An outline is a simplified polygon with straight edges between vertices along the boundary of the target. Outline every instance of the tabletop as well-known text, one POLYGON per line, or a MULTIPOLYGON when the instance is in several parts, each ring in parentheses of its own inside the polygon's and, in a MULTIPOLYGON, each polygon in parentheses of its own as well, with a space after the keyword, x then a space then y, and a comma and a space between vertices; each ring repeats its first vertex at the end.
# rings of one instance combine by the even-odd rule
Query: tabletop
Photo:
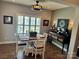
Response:
POLYGON ((20 36, 19 34, 19 39, 22 41, 34 40, 38 39, 39 38, 44 38, 44 35, 40 34, 36 34, 38 35, 35 37, 30 37, 29 35, 21 34, 20 36))

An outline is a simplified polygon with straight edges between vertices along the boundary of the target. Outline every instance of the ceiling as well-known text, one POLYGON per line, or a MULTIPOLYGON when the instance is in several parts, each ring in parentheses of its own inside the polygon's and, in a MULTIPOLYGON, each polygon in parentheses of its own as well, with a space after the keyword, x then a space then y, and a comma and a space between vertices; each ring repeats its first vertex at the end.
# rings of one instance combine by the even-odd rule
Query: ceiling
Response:
POLYGON ((74 4, 79 6, 79 0, 64 0, 67 2, 74 4))
MULTIPOLYGON (((51 1, 49 0, 50 1, 46 0, 40 0, 40 3, 39 4, 43 6, 43 8, 50 10, 54 10, 62 8, 69 7, 68 5, 60 4, 56 2, 51 1)), ((26 5, 30 6, 36 4, 35 0, 1 0, 4 1, 14 3, 25 5, 26 5)))

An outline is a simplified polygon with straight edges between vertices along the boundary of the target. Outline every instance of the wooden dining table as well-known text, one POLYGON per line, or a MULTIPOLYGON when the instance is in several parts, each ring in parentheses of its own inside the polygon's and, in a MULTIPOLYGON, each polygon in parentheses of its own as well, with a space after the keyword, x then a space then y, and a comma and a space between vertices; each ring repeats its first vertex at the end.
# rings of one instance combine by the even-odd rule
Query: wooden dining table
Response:
POLYGON ((28 35, 22 34, 20 35, 19 36, 19 41, 18 39, 19 44, 21 41, 22 43, 33 42, 40 38, 44 38, 44 35, 42 34, 37 34, 37 36, 35 37, 31 37, 28 35))

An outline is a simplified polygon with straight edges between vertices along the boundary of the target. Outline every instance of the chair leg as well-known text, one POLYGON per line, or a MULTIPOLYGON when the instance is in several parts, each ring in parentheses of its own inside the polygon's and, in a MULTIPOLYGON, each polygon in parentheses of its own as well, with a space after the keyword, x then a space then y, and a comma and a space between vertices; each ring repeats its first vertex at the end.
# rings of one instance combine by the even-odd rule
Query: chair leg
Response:
POLYGON ((37 53, 35 53, 35 59, 36 59, 37 55, 37 53))
POLYGON ((44 59, 44 51, 42 54, 42 59, 44 59))
POLYGON ((25 54, 28 56, 28 53, 25 54))
POLYGON ((28 56, 30 54, 27 52, 25 52, 25 55, 28 56))
POLYGON ((32 55, 33 57, 33 52, 32 55))

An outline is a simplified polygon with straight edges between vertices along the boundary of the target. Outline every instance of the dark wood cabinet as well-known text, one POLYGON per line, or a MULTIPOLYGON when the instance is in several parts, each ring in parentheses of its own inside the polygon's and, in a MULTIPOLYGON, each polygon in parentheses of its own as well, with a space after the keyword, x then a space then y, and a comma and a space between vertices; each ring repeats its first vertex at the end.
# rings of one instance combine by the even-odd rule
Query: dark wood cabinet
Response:
POLYGON ((67 51, 68 52, 69 45, 70 41, 70 35, 69 37, 65 37, 65 36, 58 34, 60 33, 49 32, 48 39, 48 40, 50 43, 54 42, 62 47, 62 54, 65 47, 67 51), (66 48, 65 46, 66 44, 66 48))

